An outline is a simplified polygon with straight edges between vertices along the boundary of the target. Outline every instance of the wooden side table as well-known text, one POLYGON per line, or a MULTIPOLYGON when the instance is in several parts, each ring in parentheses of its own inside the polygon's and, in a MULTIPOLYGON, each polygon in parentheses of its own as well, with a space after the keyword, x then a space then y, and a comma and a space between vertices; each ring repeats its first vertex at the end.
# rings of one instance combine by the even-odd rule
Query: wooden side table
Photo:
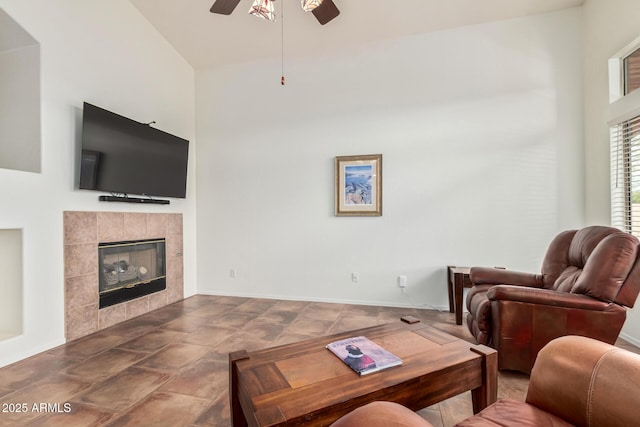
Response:
POLYGON ((470 272, 470 267, 465 267, 447 266, 447 276, 448 286, 449 306, 450 312, 455 313, 456 322, 457 326, 462 324, 463 300, 463 288, 468 288, 472 287, 469 274, 470 272))

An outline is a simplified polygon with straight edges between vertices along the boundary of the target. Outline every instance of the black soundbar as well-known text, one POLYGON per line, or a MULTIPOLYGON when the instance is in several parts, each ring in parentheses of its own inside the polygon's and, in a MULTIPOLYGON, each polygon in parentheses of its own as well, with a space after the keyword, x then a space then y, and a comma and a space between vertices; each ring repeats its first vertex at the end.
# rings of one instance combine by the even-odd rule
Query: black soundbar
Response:
POLYGON ((113 202, 139 203, 150 204, 157 204, 166 205, 170 204, 170 200, 160 199, 140 198, 124 196, 111 196, 103 195, 98 197, 100 201, 113 202))

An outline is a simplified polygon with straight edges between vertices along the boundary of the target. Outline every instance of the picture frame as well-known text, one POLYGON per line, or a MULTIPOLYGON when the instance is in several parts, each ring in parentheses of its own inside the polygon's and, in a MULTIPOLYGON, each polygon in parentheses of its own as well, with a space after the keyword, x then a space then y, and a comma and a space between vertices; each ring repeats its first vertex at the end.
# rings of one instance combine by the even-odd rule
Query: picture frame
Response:
POLYGON ((335 216, 382 216, 382 154, 366 155, 335 156, 335 216))

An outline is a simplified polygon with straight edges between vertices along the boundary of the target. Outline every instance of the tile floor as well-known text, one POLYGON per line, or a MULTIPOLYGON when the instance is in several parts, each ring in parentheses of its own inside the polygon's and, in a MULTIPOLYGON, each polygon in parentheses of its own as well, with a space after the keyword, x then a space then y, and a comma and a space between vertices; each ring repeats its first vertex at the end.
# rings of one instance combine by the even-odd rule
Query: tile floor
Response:
MULTIPOLYGON (((393 321, 404 315, 411 314, 448 333, 473 342, 465 326, 455 326, 454 314, 439 311, 322 303, 198 295, 130 320, 0 369, 0 426, 188 426, 192 427, 229 426, 228 381, 228 352, 242 349, 252 350, 393 321)), ((420 411, 421 415, 437 427, 449 426, 472 414, 469 392, 420 411)), ((524 400, 528 377, 519 373, 499 372, 499 397, 507 396, 524 400)))

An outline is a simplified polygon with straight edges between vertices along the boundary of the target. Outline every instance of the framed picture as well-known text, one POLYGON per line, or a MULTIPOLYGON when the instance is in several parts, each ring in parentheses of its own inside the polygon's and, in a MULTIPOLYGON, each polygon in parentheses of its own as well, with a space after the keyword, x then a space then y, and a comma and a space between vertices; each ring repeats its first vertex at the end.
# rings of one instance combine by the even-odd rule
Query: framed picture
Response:
POLYGON ((335 157, 335 202, 336 216, 382 216, 382 154, 369 155, 341 156, 335 157))

